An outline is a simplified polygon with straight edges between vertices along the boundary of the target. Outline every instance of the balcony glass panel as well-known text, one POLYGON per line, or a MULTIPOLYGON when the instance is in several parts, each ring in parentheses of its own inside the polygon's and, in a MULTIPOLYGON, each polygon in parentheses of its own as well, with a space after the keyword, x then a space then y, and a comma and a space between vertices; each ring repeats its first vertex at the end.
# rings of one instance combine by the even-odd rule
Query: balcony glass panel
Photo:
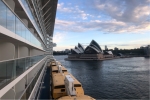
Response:
POLYGON ((22 36, 21 25, 22 24, 20 20, 16 18, 16 32, 15 33, 20 36, 22 36))
POLYGON ((30 9, 26 0, 20 0, 22 3, 25 9, 28 16, 32 22, 40 36, 44 41, 43 36, 39 28, 40 27, 38 27, 36 22, 30 9))
POLYGON ((19 59, 17 59, 9 61, 4 62, 0 62, 0 89, 1 89, 8 84, 13 80, 16 78, 28 69, 41 60, 45 57, 47 56, 45 55, 39 55, 37 56, 30 57, 19 59))
POLYGON ((20 19, 14 15, 11 11, 2 1, 3 0, 0 0, 0 25, 4 27, 18 35, 30 42, 36 46, 37 46, 44 49, 42 46, 42 45, 38 39, 36 38, 35 37, 29 30, 22 22, 21 20, 20 22, 20 19))
POLYGON ((6 7, 1 0, 0 1, 0 25, 1 25, 6 28, 6 7))
POLYGON ((15 33, 15 16, 7 7, 6 11, 7 10, 6 14, 7 12, 7 21, 6 26, 7 24, 7 29, 15 33))
POLYGON ((26 29, 26 38, 30 43, 31 41, 30 42, 31 39, 31 35, 28 29, 26 29))
POLYGON ((28 99, 36 83, 36 81, 37 81, 40 74, 43 68, 43 66, 38 72, 32 81, 29 85, 30 86, 27 86, 24 93, 21 98, 22 99, 28 99))

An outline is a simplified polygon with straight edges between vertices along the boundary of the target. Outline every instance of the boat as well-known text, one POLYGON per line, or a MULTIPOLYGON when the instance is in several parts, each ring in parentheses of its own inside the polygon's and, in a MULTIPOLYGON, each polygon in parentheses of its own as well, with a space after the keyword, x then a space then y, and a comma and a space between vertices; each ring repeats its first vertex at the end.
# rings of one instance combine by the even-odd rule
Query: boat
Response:
POLYGON ((52 66, 51 69, 52 74, 57 73, 59 73, 59 68, 63 68, 60 70, 62 70, 62 74, 63 73, 67 72, 67 70, 63 65, 62 67, 52 66))
POLYGON ((95 99, 87 95, 82 95, 80 96, 64 96, 58 99, 59 100, 95 100, 95 99))
POLYGON ((52 86, 52 98, 55 99, 62 100, 67 99, 72 100, 72 99, 74 100, 74 98, 77 99, 82 99, 93 100, 95 99, 89 96, 85 95, 84 94, 84 90, 81 83, 71 74, 70 74, 64 66, 62 66, 60 62, 56 61, 52 61, 50 64, 51 70, 52 86))
POLYGON ((50 63, 50 67, 51 66, 61 65, 62 64, 58 61, 51 61, 50 63))

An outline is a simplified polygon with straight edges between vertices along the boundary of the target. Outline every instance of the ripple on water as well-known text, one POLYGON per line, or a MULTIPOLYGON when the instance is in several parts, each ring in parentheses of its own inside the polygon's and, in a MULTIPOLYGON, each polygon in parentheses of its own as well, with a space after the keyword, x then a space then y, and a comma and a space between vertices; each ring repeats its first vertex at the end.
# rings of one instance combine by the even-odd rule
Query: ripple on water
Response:
POLYGON ((97 99, 149 99, 149 93, 150 95, 149 88, 149 81, 150 69, 149 71, 150 63, 149 65, 150 60, 143 57, 131 58, 118 59, 102 61, 65 61, 64 58, 68 57, 66 56, 55 56, 55 58, 59 61, 67 68, 69 72, 73 74, 82 84, 86 95, 89 95, 97 99))

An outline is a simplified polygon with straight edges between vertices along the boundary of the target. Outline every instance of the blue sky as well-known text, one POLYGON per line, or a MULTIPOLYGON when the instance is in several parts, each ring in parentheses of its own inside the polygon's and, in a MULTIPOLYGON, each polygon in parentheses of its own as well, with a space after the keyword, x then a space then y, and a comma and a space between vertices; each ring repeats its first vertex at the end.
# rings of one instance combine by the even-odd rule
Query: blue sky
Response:
POLYGON ((53 40, 57 45, 57 47, 54 47, 54 50, 59 50, 57 51, 73 48, 79 43, 80 43, 86 46, 90 43, 92 39, 93 39, 98 42, 100 46, 101 46, 103 50, 105 45, 110 49, 117 47, 121 49, 127 49, 138 48, 142 46, 150 44, 150 0, 58 0, 56 19, 55 23, 54 36, 53 40))

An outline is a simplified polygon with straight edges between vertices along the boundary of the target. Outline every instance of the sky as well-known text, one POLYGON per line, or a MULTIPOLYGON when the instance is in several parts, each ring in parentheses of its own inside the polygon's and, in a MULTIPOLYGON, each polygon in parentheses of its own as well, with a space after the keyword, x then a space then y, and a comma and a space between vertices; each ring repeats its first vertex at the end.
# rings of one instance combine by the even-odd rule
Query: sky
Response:
POLYGON ((53 39, 53 42, 57 44, 57 46, 53 48, 54 50, 59 51, 73 48, 79 43, 80 43, 86 47, 91 41, 91 40, 95 40, 101 47, 103 50, 106 44, 109 50, 110 49, 114 49, 114 47, 118 47, 120 49, 129 49, 140 48, 140 46, 145 46, 150 44, 150 0, 58 0, 57 10, 55 23, 53 39))

